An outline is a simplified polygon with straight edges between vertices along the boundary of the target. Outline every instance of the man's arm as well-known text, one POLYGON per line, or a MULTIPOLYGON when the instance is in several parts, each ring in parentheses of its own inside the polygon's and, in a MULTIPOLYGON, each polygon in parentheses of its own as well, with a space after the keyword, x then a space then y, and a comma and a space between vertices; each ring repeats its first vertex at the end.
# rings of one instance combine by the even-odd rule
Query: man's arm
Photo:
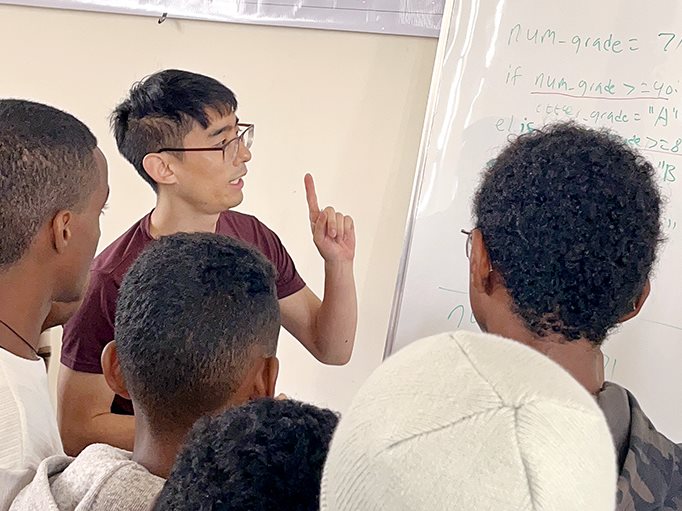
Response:
POLYGON ((58 383, 58 422, 65 451, 74 456, 91 443, 103 443, 131 450, 134 440, 134 421, 133 417, 111 414, 111 408, 115 395, 108 386, 102 373, 101 358, 105 345, 114 338, 114 319, 118 288, 114 274, 92 269, 90 279, 82 304, 64 327, 58 383))
POLYGON ((344 365, 350 360, 354 344, 357 313, 355 286, 352 267, 330 268, 325 264, 325 293, 323 302, 307 287, 296 293, 279 301, 283 327, 300 341, 307 350, 321 362, 332 365, 344 365))
POLYGON ((344 365, 350 360, 354 344, 357 322, 357 301, 353 267, 355 251, 355 230, 352 218, 336 212, 331 206, 320 211, 312 177, 306 174, 305 183, 311 228, 314 242, 325 262, 325 285, 324 296, 322 302, 308 287, 280 301, 283 326, 295 337, 321 362, 333 365, 344 365))
POLYGON ((87 446, 94 443, 104 443, 127 450, 132 451, 135 433, 135 420, 133 416, 111 414, 110 410, 115 394, 108 386, 103 375, 75 371, 61 364, 58 382, 58 421, 65 452, 69 455, 76 456, 87 446))

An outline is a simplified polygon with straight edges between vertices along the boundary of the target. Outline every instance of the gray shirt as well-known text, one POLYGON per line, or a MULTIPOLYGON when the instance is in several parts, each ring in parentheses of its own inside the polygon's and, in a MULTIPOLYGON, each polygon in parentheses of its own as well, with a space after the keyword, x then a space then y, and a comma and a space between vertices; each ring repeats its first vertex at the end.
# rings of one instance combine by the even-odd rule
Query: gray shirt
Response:
POLYGON ((617 511, 682 511, 682 448, 674 443, 658 432, 642 410, 634 396, 625 389, 613 383, 607 383, 597 399, 605 415, 613 437, 618 457, 619 478, 617 488, 617 511))
POLYGON ((127 511, 147 511, 165 483, 164 479, 150 473, 142 466, 131 459, 131 453, 101 443, 87 447, 76 459, 65 456, 54 456, 45 460, 39 465, 35 478, 20 494, 9 509, 15 511, 33 510, 38 509, 48 511, 111 511, 115 509, 123 509, 127 511))

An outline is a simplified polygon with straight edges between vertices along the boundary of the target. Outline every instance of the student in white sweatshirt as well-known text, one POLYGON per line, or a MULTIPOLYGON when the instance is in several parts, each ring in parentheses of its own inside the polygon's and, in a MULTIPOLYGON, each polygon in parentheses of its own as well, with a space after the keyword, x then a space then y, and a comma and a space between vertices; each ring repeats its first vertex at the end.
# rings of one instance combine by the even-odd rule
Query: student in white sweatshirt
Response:
POLYGON ((33 481, 14 502, 12 510, 69 510, 108 511, 118 509, 147 511, 163 485, 187 434, 198 419, 259 397, 273 397, 279 362, 275 356, 280 320, 273 266, 259 252, 231 238, 210 233, 182 233, 162 238, 149 246, 131 267, 120 288, 115 327, 116 341, 109 344, 103 353, 103 369, 107 382, 116 393, 133 402, 136 414, 135 446, 132 453, 102 444, 90 445, 74 459, 63 456, 50 457, 41 464, 33 481))
POLYGON ((54 301, 75 302, 81 299, 90 265, 100 236, 99 218, 108 196, 107 165, 94 136, 85 125, 69 114, 48 106, 28 101, 0 99, 0 289, 0 510, 6 510, 16 495, 31 479, 39 463, 45 458, 62 452, 62 445, 49 396, 45 365, 37 353, 40 333, 54 301))

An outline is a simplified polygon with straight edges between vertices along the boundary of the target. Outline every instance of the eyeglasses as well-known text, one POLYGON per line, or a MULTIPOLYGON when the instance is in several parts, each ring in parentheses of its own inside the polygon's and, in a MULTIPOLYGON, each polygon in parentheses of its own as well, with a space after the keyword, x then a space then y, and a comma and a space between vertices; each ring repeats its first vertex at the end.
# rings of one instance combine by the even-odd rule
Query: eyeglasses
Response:
POLYGON ((234 161, 237 155, 239 148, 242 143, 248 150, 252 146, 254 138, 254 132, 255 128, 254 124, 240 124, 237 124, 238 130, 238 136, 226 142, 220 146, 214 147, 190 148, 161 148, 156 152, 189 152, 212 151, 221 151, 223 156, 223 161, 234 161))
POLYGON ((469 259, 471 254, 471 244, 472 238, 471 238, 473 230, 469 231, 463 229, 462 228, 461 233, 466 235, 467 237, 465 248, 465 252, 467 259, 469 259))

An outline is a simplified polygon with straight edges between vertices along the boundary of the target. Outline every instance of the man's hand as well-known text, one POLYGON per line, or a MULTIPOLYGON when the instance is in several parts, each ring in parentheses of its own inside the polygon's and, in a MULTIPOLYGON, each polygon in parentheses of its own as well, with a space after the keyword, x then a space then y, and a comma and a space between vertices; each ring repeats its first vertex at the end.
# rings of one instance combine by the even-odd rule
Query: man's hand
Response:
POLYGON ((307 173, 304 179, 309 212, 309 216, 314 243, 324 260, 329 263, 353 261, 355 254, 355 233, 353 219, 336 211, 330 206, 321 211, 318 202, 313 177, 307 173))

